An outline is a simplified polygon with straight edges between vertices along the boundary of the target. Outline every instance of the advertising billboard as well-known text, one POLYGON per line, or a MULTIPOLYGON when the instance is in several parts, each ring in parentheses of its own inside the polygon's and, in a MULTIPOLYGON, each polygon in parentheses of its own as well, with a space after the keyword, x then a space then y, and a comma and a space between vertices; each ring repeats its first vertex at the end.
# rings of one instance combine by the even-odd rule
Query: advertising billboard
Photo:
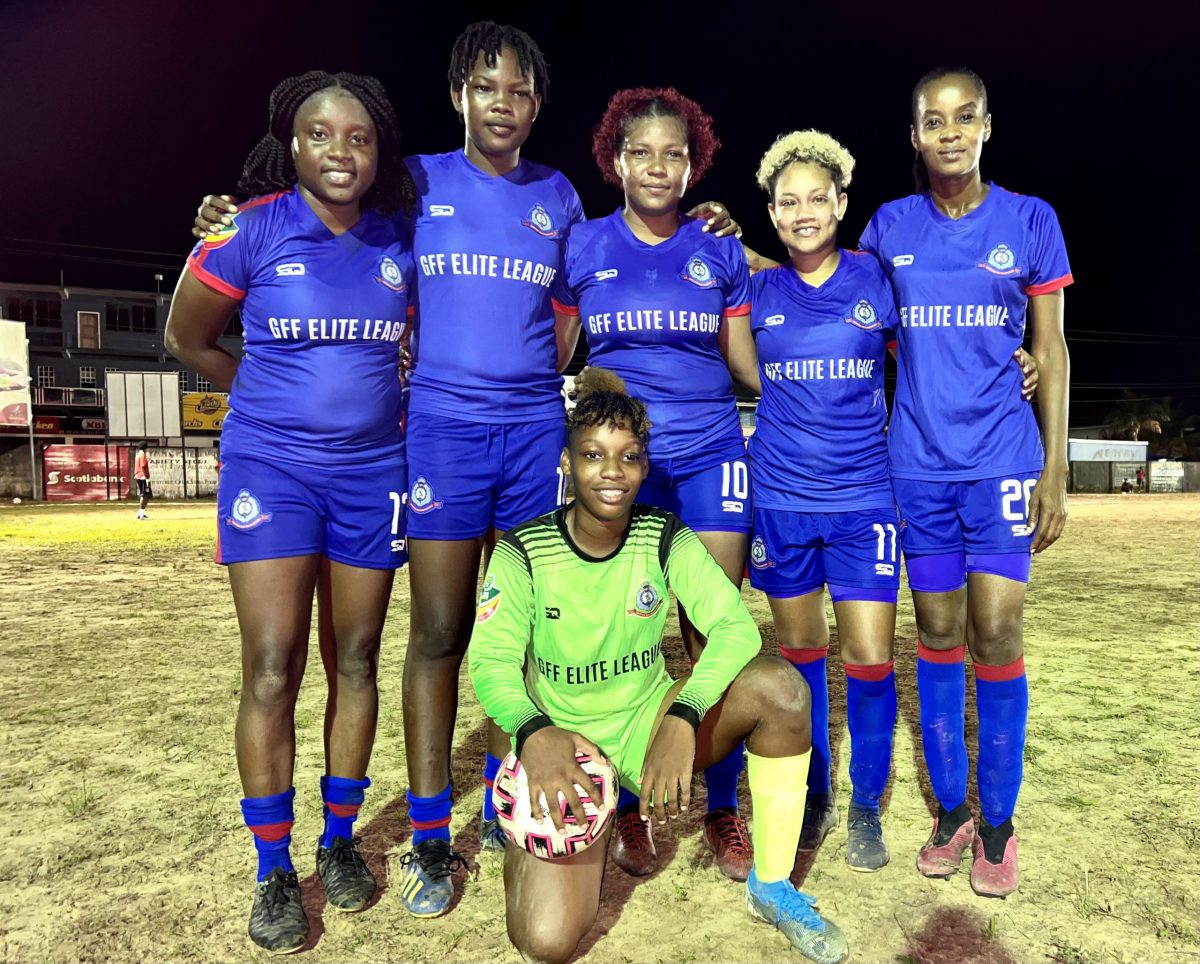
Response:
POLYGON ((130 455, 127 446, 109 445, 48 445, 43 452, 43 485, 44 499, 49 502, 84 501, 103 501, 107 499, 119 499, 128 496, 131 484, 130 455))
POLYGON ((183 427, 187 432, 220 432, 225 418, 229 411, 228 394, 208 392, 187 392, 182 395, 183 427))
POLYGON ((28 427, 31 410, 28 355, 24 322, 0 320, 0 426, 28 427))

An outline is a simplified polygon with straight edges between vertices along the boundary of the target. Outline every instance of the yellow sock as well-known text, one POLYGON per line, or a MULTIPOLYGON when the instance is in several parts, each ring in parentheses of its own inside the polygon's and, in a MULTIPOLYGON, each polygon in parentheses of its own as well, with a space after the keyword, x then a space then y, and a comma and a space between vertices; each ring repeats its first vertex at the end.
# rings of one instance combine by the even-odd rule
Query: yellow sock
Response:
POLYGON ((776 882, 790 877, 794 864, 803 821, 806 798, 810 751, 799 755, 777 758, 760 757, 746 750, 748 783, 753 807, 752 839, 754 850, 754 866, 758 879, 764 883, 776 882))

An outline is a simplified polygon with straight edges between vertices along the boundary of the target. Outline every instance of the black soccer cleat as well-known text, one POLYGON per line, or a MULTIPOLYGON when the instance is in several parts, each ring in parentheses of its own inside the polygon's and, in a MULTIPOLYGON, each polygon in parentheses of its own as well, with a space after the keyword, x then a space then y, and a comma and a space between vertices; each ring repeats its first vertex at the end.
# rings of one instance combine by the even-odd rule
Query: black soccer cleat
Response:
POLYGON ((302 905, 300 885, 295 872, 286 872, 277 868, 265 879, 257 883, 248 929, 249 936, 255 944, 270 952, 284 954, 299 950, 306 943, 309 933, 309 924, 302 905))
POLYGON ((317 873, 323 881, 329 905, 340 911, 349 912, 359 911, 366 907, 375 893, 376 881, 359 853, 359 841, 336 836, 329 847, 318 846, 316 858, 317 873))

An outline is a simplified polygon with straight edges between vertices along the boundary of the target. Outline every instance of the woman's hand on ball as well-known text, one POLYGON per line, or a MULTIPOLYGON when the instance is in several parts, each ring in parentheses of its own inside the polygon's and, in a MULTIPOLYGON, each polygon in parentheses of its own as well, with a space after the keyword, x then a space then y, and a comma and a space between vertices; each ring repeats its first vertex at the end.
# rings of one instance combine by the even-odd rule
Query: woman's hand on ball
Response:
POLYGON ((577 733, 554 726, 548 726, 536 731, 526 739, 522 748, 521 763, 526 772, 531 813, 544 819, 548 816, 558 832, 565 832, 562 811, 558 803, 560 791, 577 820, 582 821, 585 814, 575 786, 589 788, 593 786, 592 779, 576 760, 576 753, 586 753, 598 759, 604 758, 598 747, 577 733))

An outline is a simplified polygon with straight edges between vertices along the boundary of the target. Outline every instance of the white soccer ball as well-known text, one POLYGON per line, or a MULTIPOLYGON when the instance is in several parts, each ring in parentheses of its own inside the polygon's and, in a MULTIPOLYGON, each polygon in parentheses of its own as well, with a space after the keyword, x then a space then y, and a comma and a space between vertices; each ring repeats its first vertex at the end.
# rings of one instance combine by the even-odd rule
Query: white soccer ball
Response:
POLYGON ((22 503, 22 499, 19 497, 15 497, 11 500, 14 505, 22 503))
POLYGON ((511 752, 503 761, 493 785, 493 802, 499 824, 513 843, 537 857, 550 860, 560 860, 581 852, 602 837, 616 810, 617 790, 616 774, 611 764, 583 753, 577 753, 576 758, 582 769, 591 776, 593 786, 586 789, 575 784, 585 812, 581 821, 571 814, 561 793, 558 802, 566 832, 559 832, 549 817, 534 816, 530 810, 527 774, 516 755, 511 752))

